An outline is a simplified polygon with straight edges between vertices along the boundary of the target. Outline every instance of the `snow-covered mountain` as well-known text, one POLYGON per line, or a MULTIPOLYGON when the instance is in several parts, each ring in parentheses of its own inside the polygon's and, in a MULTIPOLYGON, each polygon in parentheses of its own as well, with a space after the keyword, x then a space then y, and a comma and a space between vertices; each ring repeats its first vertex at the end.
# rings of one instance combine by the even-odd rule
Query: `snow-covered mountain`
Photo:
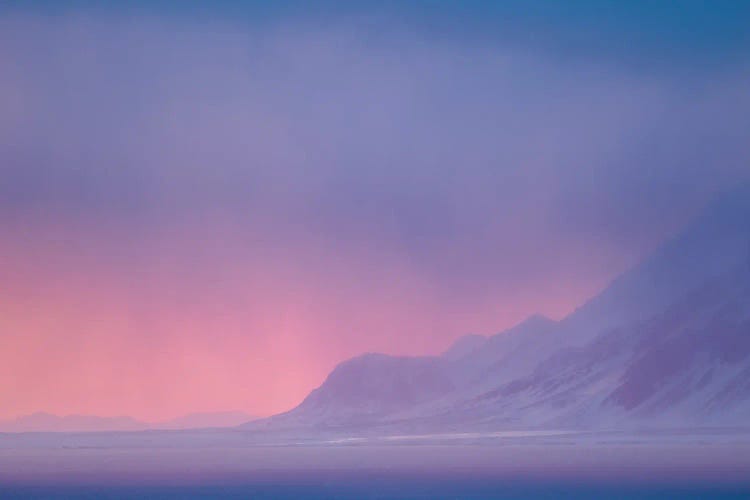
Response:
POLYGON ((662 245, 639 265, 615 279, 606 289, 588 301, 561 322, 568 342, 586 342, 607 328, 646 320, 713 278, 734 269, 750 264, 750 183, 746 183, 714 199, 685 229, 662 245))
POLYGON ((462 357, 453 361, 454 377, 461 382, 461 386, 475 386, 480 387, 487 384, 495 384, 499 380, 507 379, 519 376, 532 370, 540 360, 541 346, 554 344, 558 323, 541 315, 533 315, 514 327, 488 338, 484 343, 462 357))
POLYGON ((710 423, 735 424, 750 420, 750 185, 746 185, 715 201, 682 232, 671 239, 641 264, 620 276, 608 287, 559 323, 537 315, 507 331, 490 337, 474 335, 461 338, 440 357, 396 357, 371 353, 342 363, 295 409, 255 424, 263 427, 347 425, 466 429, 481 427, 576 426, 627 425, 631 422, 710 423))
POLYGON ((293 426, 310 424, 320 426, 363 424, 379 421, 394 414, 412 409, 451 393, 455 388, 446 358, 440 357, 401 357, 370 353, 346 361, 338 365, 319 388, 312 391, 298 407, 288 413, 272 417, 269 421, 276 425, 293 426))
POLYGON ((455 423, 471 421, 500 426, 550 425, 567 427, 624 425, 641 422, 680 424, 742 424, 750 421, 750 269, 744 267, 711 280, 660 313, 641 323, 607 331, 582 347, 562 349, 539 364, 531 374, 503 383, 477 396, 455 402, 441 417, 445 421, 455 423))
POLYGON ((291 411, 260 422, 255 425, 292 426, 314 425, 318 426, 363 425, 395 419, 407 419, 428 409, 434 411, 468 394, 481 393, 482 387, 490 387, 503 377, 510 379, 525 374, 535 366, 534 344, 545 341, 546 336, 552 334, 556 322, 542 316, 536 315, 510 329, 490 337, 471 335, 459 339, 440 357, 404 357, 370 353, 350 359, 337 366, 320 387, 316 389, 297 407, 291 411))

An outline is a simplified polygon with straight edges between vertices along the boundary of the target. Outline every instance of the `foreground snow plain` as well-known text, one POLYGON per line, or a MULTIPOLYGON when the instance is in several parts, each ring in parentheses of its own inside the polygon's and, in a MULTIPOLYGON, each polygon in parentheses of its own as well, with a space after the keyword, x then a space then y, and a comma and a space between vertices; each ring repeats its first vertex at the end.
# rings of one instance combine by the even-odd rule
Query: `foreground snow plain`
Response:
POLYGON ((96 433, 32 433, 0 435, 0 484, 198 484, 216 481, 229 483, 256 480, 270 481, 288 476, 301 477, 317 473, 378 471, 382 472, 475 475, 508 479, 531 478, 597 481, 616 480, 750 485, 750 428, 703 428, 699 429, 644 429, 625 431, 588 431, 544 430, 412 435, 318 435, 286 433, 262 433, 222 429, 96 433))

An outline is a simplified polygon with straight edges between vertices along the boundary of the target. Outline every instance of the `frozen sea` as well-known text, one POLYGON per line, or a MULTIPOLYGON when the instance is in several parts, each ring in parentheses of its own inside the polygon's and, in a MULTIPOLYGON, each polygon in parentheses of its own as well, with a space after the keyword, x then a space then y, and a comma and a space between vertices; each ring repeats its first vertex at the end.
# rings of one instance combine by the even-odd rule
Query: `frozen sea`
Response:
POLYGON ((614 498, 750 498, 750 431, 741 429, 642 430, 634 432, 511 431, 507 432, 372 436, 298 436, 216 429, 212 430, 99 433, 33 433, 0 435, 0 498, 445 498, 465 499, 502 498, 614 498))

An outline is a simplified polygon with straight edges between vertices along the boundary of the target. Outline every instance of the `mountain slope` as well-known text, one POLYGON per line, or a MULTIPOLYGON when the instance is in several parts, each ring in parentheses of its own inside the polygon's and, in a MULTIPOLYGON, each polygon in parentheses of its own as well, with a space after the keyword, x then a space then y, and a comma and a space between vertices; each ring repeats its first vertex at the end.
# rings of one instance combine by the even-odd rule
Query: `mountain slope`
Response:
POLYGON ((541 315, 533 315, 517 325, 503 332, 492 336, 481 346, 460 360, 455 370, 457 377, 462 377, 466 383, 480 386, 488 384, 497 384, 498 381, 520 376, 532 370, 541 359, 540 355, 543 351, 539 346, 555 344, 556 340, 558 323, 541 315))
POLYGON ((289 412, 270 418, 271 424, 284 426, 305 425, 329 426, 334 425, 361 425, 377 421, 389 415, 409 409, 449 393, 454 389, 445 359, 437 357, 401 357, 378 354, 366 354, 339 364, 319 388, 312 391, 299 406, 289 412))
POLYGON ((561 322, 567 341, 581 343, 591 339, 605 329, 642 321, 662 311, 685 294, 715 277, 744 265, 750 266, 750 182, 716 198, 679 234, 666 242, 640 264, 615 279, 606 289, 584 304, 561 322))
POLYGON ((480 422, 503 426, 608 426, 642 422, 681 424, 731 423, 735 425, 750 421, 750 310, 750 270, 741 269, 715 279, 685 296, 665 311, 640 324, 607 331, 584 346, 561 350, 541 363, 532 374, 503 384, 478 396, 456 402, 441 418, 446 422, 480 422))
POLYGON ((504 332, 490 337, 474 335, 460 338, 441 357, 403 357, 380 354, 366 354, 346 361, 338 365, 319 388, 315 389, 299 406, 284 414, 276 416, 258 425, 275 425, 290 426, 312 424, 320 426, 343 425, 360 425, 397 418, 408 418, 413 411, 429 406, 440 407, 457 395, 461 395, 488 380, 496 380, 501 374, 520 376, 533 366, 529 360, 533 358, 533 344, 552 332, 555 322, 541 316, 534 316, 504 332))

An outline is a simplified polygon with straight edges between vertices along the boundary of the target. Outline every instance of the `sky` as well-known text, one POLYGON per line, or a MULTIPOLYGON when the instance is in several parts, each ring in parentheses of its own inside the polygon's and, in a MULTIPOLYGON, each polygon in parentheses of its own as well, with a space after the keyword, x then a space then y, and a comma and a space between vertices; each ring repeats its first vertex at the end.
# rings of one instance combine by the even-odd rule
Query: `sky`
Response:
POLYGON ((494 334, 537 312, 557 319, 565 316, 677 231, 716 194, 750 179, 750 3, 725 1, 641 2, 426 2, 172 2, 9 1, 0 10, 0 419, 41 411, 63 414, 127 415, 155 421, 194 411, 241 410, 263 416, 294 407, 340 360, 372 350, 401 355, 438 354, 462 334, 494 334))

